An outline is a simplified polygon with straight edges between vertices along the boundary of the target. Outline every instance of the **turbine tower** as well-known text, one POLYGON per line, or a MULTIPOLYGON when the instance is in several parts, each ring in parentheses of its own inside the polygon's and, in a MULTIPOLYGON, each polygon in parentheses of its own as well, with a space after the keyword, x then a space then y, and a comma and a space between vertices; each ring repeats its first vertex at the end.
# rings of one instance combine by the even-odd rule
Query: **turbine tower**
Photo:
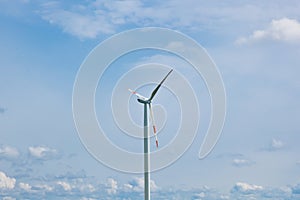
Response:
POLYGON ((153 130, 156 142, 156 146, 158 149, 158 140, 156 132, 156 128, 154 118, 152 107, 152 100, 163 83, 173 70, 172 68, 168 73, 157 86, 152 92, 150 98, 147 98, 130 89, 129 90, 131 93, 137 96, 137 101, 140 103, 144 104, 144 192, 145 200, 150 200, 150 157, 149 152, 150 154, 149 139, 149 133, 148 118, 148 114, 147 112, 149 107, 151 123, 152 123, 153 130))

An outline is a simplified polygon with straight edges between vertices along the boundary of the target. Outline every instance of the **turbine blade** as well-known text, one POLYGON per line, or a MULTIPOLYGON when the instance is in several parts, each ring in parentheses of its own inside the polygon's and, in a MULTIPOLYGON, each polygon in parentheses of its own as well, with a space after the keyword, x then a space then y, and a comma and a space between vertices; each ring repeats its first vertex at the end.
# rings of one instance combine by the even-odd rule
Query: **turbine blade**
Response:
POLYGON ((147 98, 137 93, 137 92, 130 89, 128 89, 132 94, 136 95, 139 99, 146 100, 147 98))
POLYGON ((156 146, 158 149, 158 140, 156 132, 157 131, 156 128, 154 117, 154 116, 151 103, 147 104, 149 105, 150 115, 151 122, 153 127, 153 130, 156 142, 156 146))
POLYGON ((154 97, 157 92, 163 83, 173 70, 172 68, 168 73, 163 79, 157 86, 153 91, 149 99, 151 101, 154 97))

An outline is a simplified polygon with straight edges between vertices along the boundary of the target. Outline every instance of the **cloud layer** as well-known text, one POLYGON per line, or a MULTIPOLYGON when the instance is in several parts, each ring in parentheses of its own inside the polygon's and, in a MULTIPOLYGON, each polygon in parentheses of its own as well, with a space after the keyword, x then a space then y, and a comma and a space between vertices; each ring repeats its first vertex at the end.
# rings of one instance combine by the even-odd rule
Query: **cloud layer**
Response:
MULTIPOLYGON (((127 183, 123 184, 112 178, 108 178, 105 183, 95 181, 90 178, 66 179, 63 180, 59 178, 54 179, 42 180, 32 183, 20 181, 6 175, 4 172, 0 171, 0 196, 3 199, 21 199, 26 198, 34 200, 44 198, 63 198, 79 200, 89 199, 101 199, 105 200, 114 199, 126 199, 137 200, 143 198, 143 178, 137 177, 127 183)), ((182 199, 205 200, 222 200, 229 199, 233 200, 238 199, 249 200, 258 199, 262 200, 266 199, 296 199, 300 197, 300 184, 292 186, 288 186, 276 188, 266 187, 261 186, 244 182, 237 182, 228 193, 223 193, 211 188, 205 186, 201 188, 185 189, 163 188, 159 188, 152 179, 152 197, 159 200, 166 199, 171 199, 178 200, 182 199)))
MULTIPOLYGON (((166 1, 164 2, 154 1, 150 4, 141 0, 132 0, 130 1, 96 1, 83 4, 74 4, 70 5, 66 3, 50 2, 42 4, 39 10, 39 13, 43 19, 54 25, 61 27, 64 32, 71 34, 80 38, 95 38, 102 34, 112 34, 127 26, 131 27, 152 26, 161 26, 170 28, 183 29, 191 31, 213 30, 224 33, 224 29, 229 29, 234 25, 239 25, 244 26, 245 23, 254 23, 262 18, 267 18, 271 20, 271 16, 277 16, 280 12, 282 17, 288 14, 297 15, 296 9, 291 9, 291 4, 284 4, 280 1, 268 3, 263 7, 259 6, 256 2, 250 1, 244 3, 230 2, 226 3, 217 1, 209 2, 191 0, 185 1, 166 1), (246 14, 253 13, 253 15, 246 14)), ((298 22, 287 18, 273 21, 268 29, 254 32, 249 38, 242 38, 237 42, 243 43, 249 40, 256 39, 260 39, 269 37, 277 39, 290 40, 298 39, 298 22), (285 28, 294 28, 287 31, 285 28)), ((300 6, 296 3, 293 8, 300 6)))

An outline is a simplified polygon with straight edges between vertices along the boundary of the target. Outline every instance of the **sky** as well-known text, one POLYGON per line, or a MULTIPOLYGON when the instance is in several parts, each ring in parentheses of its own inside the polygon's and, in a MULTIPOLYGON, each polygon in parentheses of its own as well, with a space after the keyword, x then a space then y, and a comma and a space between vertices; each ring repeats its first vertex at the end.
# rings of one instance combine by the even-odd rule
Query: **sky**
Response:
MULTIPOLYGON (((75 127, 72 110, 72 92, 77 73, 84 60, 97 45, 115 34, 135 28, 154 27, 162 27, 178 31, 195 40, 205 49, 217 66, 222 77, 226 91, 226 118, 221 137, 212 152, 203 160, 198 159, 199 149, 209 124, 211 113, 210 96, 202 78, 193 71, 189 65, 175 56, 165 52, 146 50, 131 53, 115 61, 107 70, 100 81, 95 98, 98 119, 103 120, 110 140, 130 151, 139 152, 142 148, 142 142, 122 134, 114 124, 112 110, 106 105, 110 104, 112 92, 119 78, 127 71, 140 64, 154 62, 172 66, 185 77, 195 91, 200 111, 199 129, 196 137, 189 149, 173 164, 151 174, 152 197, 156 199, 196 199, 200 200, 227 199, 300 199, 300 145, 300 130, 299 126, 300 112, 299 102, 300 96, 300 67, 300 2, 296 0, 282 1, 278 0, 212 1, 194 0, 178 1, 100 1, 80 0, 72 1, 0 0, 0 167, 0 197, 7 200, 14 199, 78 199, 82 200, 103 199, 141 199, 143 195, 143 175, 120 172, 109 168, 98 161, 86 150, 79 137, 75 127)), ((163 87, 156 100, 156 104, 162 106, 164 110, 157 109, 158 128, 163 127, 162 134, 158 134, 162 148, 175 136, 169 133, 178 127, 178 102, 168 89, 163 87)), ((128 104, 133 121, 137 124, 141 124, 142 108, 132 96, 128 104)), ((153 81, 138 91, 144 94, 154 86, 153 81)))

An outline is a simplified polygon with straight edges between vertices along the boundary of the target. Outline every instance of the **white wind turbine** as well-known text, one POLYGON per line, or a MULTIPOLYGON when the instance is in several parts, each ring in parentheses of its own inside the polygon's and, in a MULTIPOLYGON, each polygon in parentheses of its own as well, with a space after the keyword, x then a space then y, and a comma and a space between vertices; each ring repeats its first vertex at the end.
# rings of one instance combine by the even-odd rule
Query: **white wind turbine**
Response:
POLYGON ((156 128, 154 118, 153 112, 151 104, 152 100, 163 83, 173 70, 172 68, 168 73, 157 86, 152 92, 150 98, 147 98, 130 89, 129 90, 131 93, 137 96, 137 101, 143 104, 144 104, 144 186, 144 190, 145 200, 150 200, 150 171, 149 173, 150 165, 150 158, 149 154, 150 150, 149 145, 149 137, 148 130, 149 128, 148 123, 148 119, 147 106, 149 106, 150 115, 151 123, 152 121, 153 130, 156 142, 156 146, 158 149, 158 140, 156 132, 156 128))

